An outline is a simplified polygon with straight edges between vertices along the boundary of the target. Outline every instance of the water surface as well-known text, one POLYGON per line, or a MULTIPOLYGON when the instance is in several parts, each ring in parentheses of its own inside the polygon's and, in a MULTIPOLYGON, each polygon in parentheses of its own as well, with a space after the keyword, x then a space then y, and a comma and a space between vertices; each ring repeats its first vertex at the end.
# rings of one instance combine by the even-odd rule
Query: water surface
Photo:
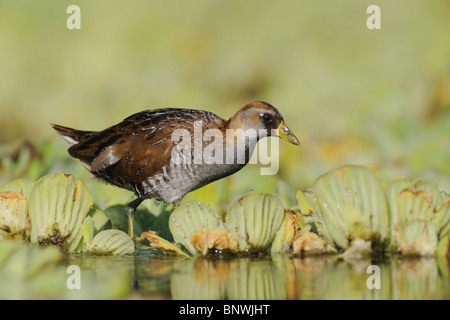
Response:
POLYGON ((211 257, 184 258, 164 256, 153 250, 139 250, 135 256, 116 257, 70 256, 65 259, 64 264, 78 264, 82 270, 98 275, 110 273, 127 277, 129 285, 127 298, 162 299, 278 299, 450 299, 449 259, 445 258, 430 258, 402 259, 396 256, 382 259, 363 259, 351 261, 345 261, 334 256, 308 257, 301 257, 290 254, 276 254, 264 256, 249 256, 232 258, 221 255, 215 255, 211 257))

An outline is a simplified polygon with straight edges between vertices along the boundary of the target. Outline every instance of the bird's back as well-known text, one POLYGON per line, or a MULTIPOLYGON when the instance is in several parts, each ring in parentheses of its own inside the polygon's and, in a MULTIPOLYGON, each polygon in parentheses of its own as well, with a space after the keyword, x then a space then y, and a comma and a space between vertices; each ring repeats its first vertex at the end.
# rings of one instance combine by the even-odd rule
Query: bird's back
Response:
POLYGON ((87 169, 98 177, 114 185, 134 191, 138 197, 147 197, 159 199, 168 202, 177 202, 187 193, 217 179, 227 176, 239 170, 242 166, 225 165, 220 167, 194 161, 196 138, 194 131, 196 125, 203 132, 208 129, 225 130, 226 121, 213 113, 199 110, 167 108, 143 111, 128 117, 118 124, 99 132, 77 130, 54 125, 55 129, 72 145, 68 150, 71 156, 80 160, 87 169), (173 135, 176 130, 187 133, 191 137, 190 152, 186 153, 186 149, 173 135), (179 163, 173 159, 174 155, 184 156, 189 153, 190 159, 185 159, 179 163))

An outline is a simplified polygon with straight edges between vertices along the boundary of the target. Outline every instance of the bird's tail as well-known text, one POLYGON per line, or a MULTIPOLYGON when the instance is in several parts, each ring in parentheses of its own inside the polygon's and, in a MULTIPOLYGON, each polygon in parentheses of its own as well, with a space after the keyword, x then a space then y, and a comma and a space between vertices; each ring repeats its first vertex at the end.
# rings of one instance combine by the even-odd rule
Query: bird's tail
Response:
POLYGON ((72 146, 84 141, 91 137, 94 132, 92 131, 84 131, 58 125, 52 123, 52 127, 60 134, 62 138, 72 146))

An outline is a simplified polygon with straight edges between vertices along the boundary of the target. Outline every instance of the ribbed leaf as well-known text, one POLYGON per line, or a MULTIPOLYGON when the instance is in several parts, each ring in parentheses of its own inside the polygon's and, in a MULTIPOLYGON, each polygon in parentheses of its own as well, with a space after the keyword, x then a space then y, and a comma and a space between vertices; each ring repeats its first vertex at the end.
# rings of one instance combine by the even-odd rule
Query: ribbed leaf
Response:
POLYGON ((284 209, 282 204, 278 197, 268 194, 263 194, 255 192, 251 192, 246 194, 232 203, 229 208, 225 220, 226 226, 233 238, 239 245, 239 251, 254 251, 263 250, 270 246, 284 218, 284 209))
POLYGON ((104 229, 110 221, 110 219, 101 211, 97 209, 93 209, 95 210, 91 210, 88 214, 88 217, 91 217, 94 223, 94 234, 96 234, 104 229))
POLYGON ((300 210, 303 215, 306 215, 312 212, 316 213, 317 212, 319 211, 317 201, 311 193, 307 192, 298 191, 296 195, 296 197, 299 207, 300 210))
POLYGON ((315 190, 323 220, 330 237, 338 247, 345 249, 349 247, 349 240, 359 238, 372 241, 375 244, 379 244, 381 249, 389 239, 389 221, 386 200, 383 190, 374 175, 366 168, 358 166, 345 166, 335 170, 331 171, 318 178, 315 184, 315 190))
POLYGON ((319 211, 317 199, 310 189, 304 192, 300 191, 297 192, 296 197, 298 202, 298 206, 301 213, 297 215, 297 219, 302 229, 305 225, 309 225, 310 227, 315 229, 320 236, 332 244, 332 241, 328 231, 325 226, 323 220, 321 213, 319 211))
POLYGON ((111 254, 116 255, 122 255, 129 254, 133 253, 135 249, 133 240, 130 239, 127 234, 122 231, 118 230, 106 230, 102 231, 96 235, 90 244, 87 251, 94 254, 105 255, 111 254))
POLYGON ((415 182, 414 183, 413 189, 417 191, 418 190, 424 190, 430 194, 431 194, 432 200, 432 208, 436 208, 440 205, 441 201, 441 193, 436 185, 428 181, 423 180, 419 180, 415 182))
POLYGON ((290 249, 293 243, 295 237, 300 228, 296 217, 298 213, 291 210, 286 210, 283 221, 279 229, 276 234, 271 246, 271 252, 284 252, 290 249))
POLYGON ((214 211, 211 207, 203 203, 194 201, 190 201, 182 204, 173 211, 169 219, 169 227, 175 242, 181 244, 193 255, 197 254, 198 252, 192 244, 190 240, 191 234, 210 229, 223 228, 223 223, 220 217, 214 211))
POLYGON ((397 236, 397 243, 402 255, 421 256, 431 256, 436 253, 438 241, 434 224, 428 221, 423 221, 415 220, 405 224, 400 224, 397 236))
POLYGON ((385 190, 388 205, 388 209, 390 222, 391 242, 391 246, 394 247, 396 246, 395 228, 398 223, 398 207, 397 201, 398 197, 403 190, 411 187, 412 185, 410 181, 406 179, 398 179, 391 182, 385 190))
POLYGON ((398 223, 395 228, 396 235, 395 236, 399 250, 405 255, 419 255, 424 256, 433 255, 437 247, 437 235, 435 226, 432 222, 433 212, 433 198, 432 194, 427 192, 423 189, 416 191, 405 189, 400 194, 397 201, 398 215, 398 223))
POLYGON ((30 220, 28 214, 28 207, 26 198, 20 192, 0 192, 0 238, 11 239, 26 240, 28 239, 31 227, 30 220))
POLYGON ((444 238, 447 234, 450 234, 450 196, 447 200, 440 205, 440 209, 436 212, 433 219, 433 223, 435 224, 438 234, 439 238, 440 239, 444 238))
POLYGON ((20 179, 10 182, 8 182, 0 186, 0 192, 11 191, 17 192, 21 193, 24 197, 28 199, 32 189, 33 188, 35 183, 33 180, 25 179, 20 179))
POLYGON ((88 190, 81 181, 76 179, 72 175, 58 174, 53 174, 44 177, 37 181, 31 192, 29 200, 29 215, 32 223, 31 238, 31 242, 35 244, 48 245, 58 245, 69 252, 73 252, 77 249, 82 237, 81 226, 92 204, 92 196, 88 190))
POLYGON ((86 245, 89 246, 93 239, 95 234, 95 224, 93 219, 91 218, 93 217, 86 217, 86 219, 84 221, 82 226, 83 240, 86 245))
POLYGON ((398 219, 399 223, 405 225, 415 220, 431 221, 433 216, 433 198, 431 194, 423 190, 415 191, 409 189, 405 189, 399 194, 397 201, 398 215, 398 219))

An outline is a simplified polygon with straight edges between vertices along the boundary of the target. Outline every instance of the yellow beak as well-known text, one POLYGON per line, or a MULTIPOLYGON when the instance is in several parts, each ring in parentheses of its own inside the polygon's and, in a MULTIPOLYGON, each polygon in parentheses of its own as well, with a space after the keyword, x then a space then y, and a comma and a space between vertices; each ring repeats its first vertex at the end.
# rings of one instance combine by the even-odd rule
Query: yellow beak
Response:
POLYGON ((293 144, 299 146, 300 144, 297 138, 285 124, 282 120, 278 128, 277 129, 277 134, 280 138, 284 139, 293 144))

